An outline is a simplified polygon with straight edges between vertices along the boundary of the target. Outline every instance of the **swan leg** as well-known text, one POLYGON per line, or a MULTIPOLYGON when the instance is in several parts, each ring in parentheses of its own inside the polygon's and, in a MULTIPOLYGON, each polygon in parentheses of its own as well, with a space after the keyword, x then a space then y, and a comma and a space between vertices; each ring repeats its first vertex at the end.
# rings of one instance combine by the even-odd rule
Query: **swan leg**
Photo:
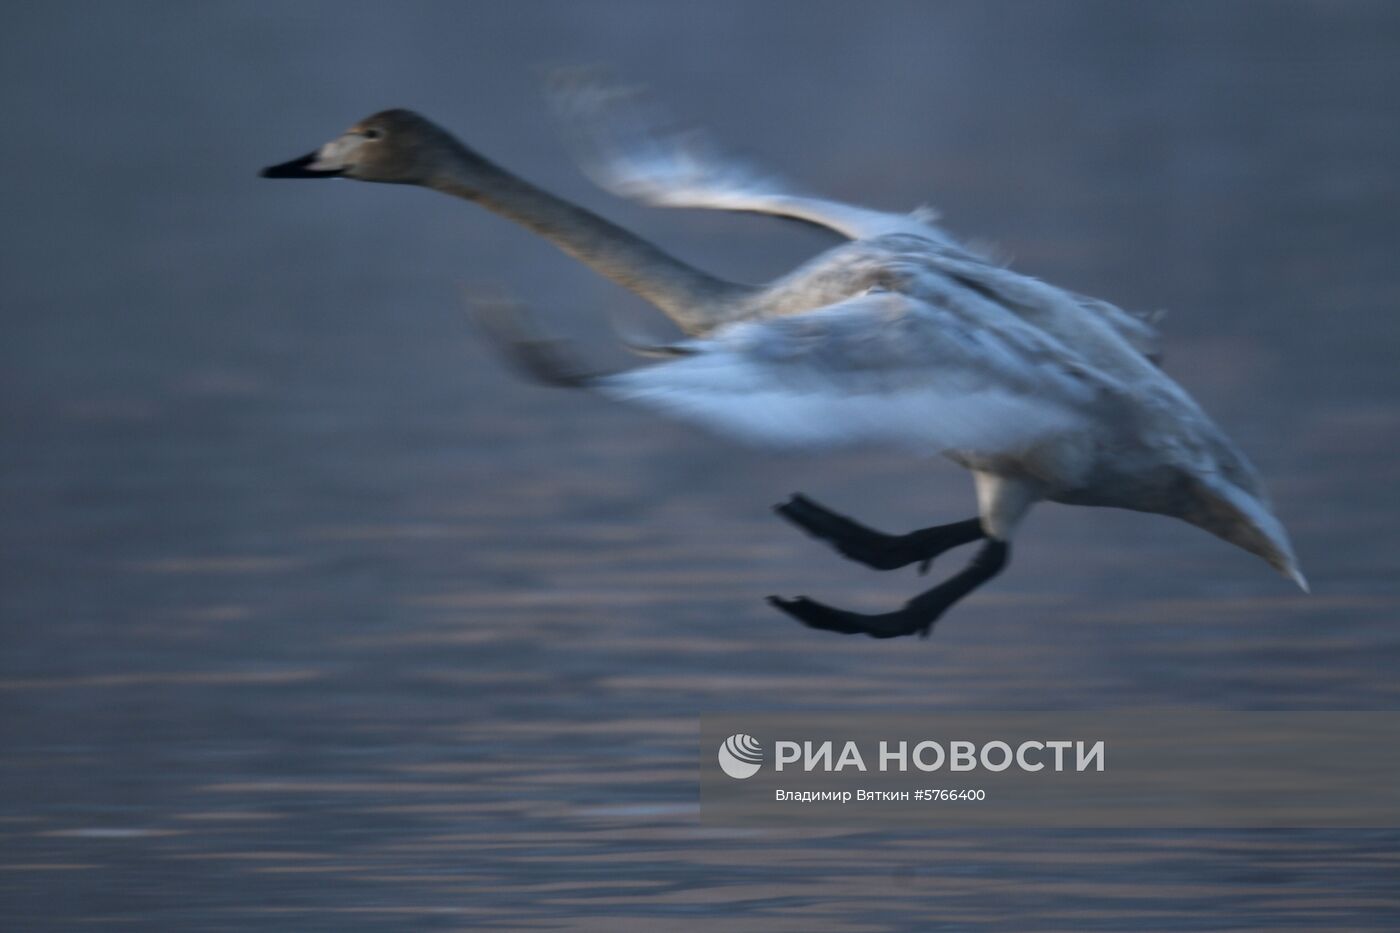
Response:
MULTIPOLYGON (((970 539, 966 522, 927 530, 937 537, 953 538, 964 536, 959 544, 985 536, 986 541, 963 570, 908 602, 898 611, 880 614, 861 614, 838 609, 805 597, 790 599, 769 596, 769 604, 808 626, 844 634, 864 634, 881 639, 916 634, 927 637, 933 625, 947 609, 1001 572, 1010 560, 1010 539, 1032 505, 1041 497, 1038 488, 1024 480, 974 470, 974 478, 979 506, 978 534, 970 539)), ((794 497, 801 520, 784 511, 784 516, 807 528, 810 522, 841 535, 857 528, 854 538, 859 540, 861 532, 880 535, 818 507, 813 511, 803 511, 816 505, 800 497, 794 497)), ((818 530, 812 532, 828 539, 845 553, 840 541, 818 530)), ((914 532, 912 538, 925 532, 914 532)))
POLYGON ((967 567, 944 582, 907 602, 900 610, 881 614, 863 614, 837 609, 805 597, 786 599, 774 596, 768 599, 770 604, 810 627, 845 634, 865 634, 875 638, 890 638, 915 634, 927 637, 933 625, 949 607, 998 574, 1007 565, 1011 548, 1006 542, 993 538, 986 541, 967 567))
POLYGON ((842 555, 877 570, 893 570, 920 561, 920 573, 926 573, 933 559, 949 549, 981 539, 986 535, 978 518, 918 530, 904 535, 892 535, 873 530, 826 508, 800 494, 794 494, 787 502, 774 507, 775 512, 814 538, 826 541, 842 555))

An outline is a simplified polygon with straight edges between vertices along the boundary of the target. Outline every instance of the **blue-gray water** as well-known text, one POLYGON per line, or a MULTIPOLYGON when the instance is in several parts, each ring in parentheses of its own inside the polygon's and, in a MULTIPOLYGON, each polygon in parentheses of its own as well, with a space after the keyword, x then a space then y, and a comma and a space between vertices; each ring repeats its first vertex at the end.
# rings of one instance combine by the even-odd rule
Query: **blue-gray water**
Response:
POLYGON ((1400 7, 1376 3, 709 3, 333 4, 50 3, 0 12, 3 237, 0 502, 0 929, 275 930, 600 929, 1393 929, 1400 925, 1400 839, 1395 832, 781 834, 703 829, 696 814, 696 717, 708 711, 1131 708, 1389 709, 1400 705, 1395 463, 1400 454, 1400 180, 1400 7), (572 167, 538 90, 543 66, 605 61, 746 152, 818 191, 889 209, 936 203, 957 232, 993 240, 1025 271, 1136 308, 1166 308, 1169 369, 1250 452, 1266 475, 1316 589, 1305 598, 1255 560, 1181 524, 1133 514, 1047 507, 1031 518, 1009 573, 947 617, 930 642, 849 640, 803 630, 762 604, 771 591, 872 608, 896 605, 921 586, 913 573, 878 575, 847 564, 770 517, 768 506, 796 489, 892 530, 966 517, 971 485, 955 469, 888 456, 782 457, 741 450, 602 402, 516 384, 483 352, 460 310, 459 284, 507 287, 606 357, 605 312, 641 306, 525 234, 463 204, 405 188, 259 181, 257 167, 302 153, 362 115, 391 104, 420 108, 501 161, 724 275, 756 281, 784 270, 830 241, 763 218, 644 211, 594 192, 572 167))

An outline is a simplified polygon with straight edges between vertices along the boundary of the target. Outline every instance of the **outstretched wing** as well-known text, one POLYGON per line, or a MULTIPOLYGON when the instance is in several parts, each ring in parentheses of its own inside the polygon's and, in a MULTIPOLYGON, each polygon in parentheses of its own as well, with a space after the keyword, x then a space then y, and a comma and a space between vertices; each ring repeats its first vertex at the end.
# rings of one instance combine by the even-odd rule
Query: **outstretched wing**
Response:
POLYGON ((926 207, 907 215, 875 211, 800 194, 782 180, 722 154, 702 131, 677 127, 638 89, 612 86, 585 75, 562 76, 554 83, 556 107, 580 154, 583 168, 598 185, 616 194, 655 206, 701 208, 763 213, 799 220, 833 230, 853 240, 898 233, 918 235, 945 246, 957 245, 935 222, 937 213, 926 207))
POLYGON ((788 446, 855 444, 895 445, 928 454, 955 451, 1014 454, 1043 439, 1083 429, 1083 408, 1095 399, 1094 379, 1054 341, 1033 327, 1011 318, 997 326, 969 321, 954 311, 896 293, 871 293, 798 316, 735 324, 686 345, 694 353, 674 361, 597 378, 590 385, 605 395, 751 442, 788 446))

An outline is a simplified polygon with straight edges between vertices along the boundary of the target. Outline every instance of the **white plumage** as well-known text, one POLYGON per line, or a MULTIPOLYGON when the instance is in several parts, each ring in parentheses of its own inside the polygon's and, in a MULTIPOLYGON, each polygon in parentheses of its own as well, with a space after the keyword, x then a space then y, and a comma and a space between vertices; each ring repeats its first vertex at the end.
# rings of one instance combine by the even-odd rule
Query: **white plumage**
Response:
POLYGON ((1079 410, 1092 401, 1093 391, 1075 375, 1032 364, 1036 354, 1053 352, 1050 342, 1034 332, 1022 334, 1027 346, 1020 347, 966 327, 956 314, 901 294, 879 291, 802 315, 734 324, 685 345, 690 354, 670 362, 603 377, 595 385, 604 394, 702 424, 746 441, 791 446, 871 444, 899 447, 921 455, 940 454, 961 449, 1024 449, 1087 425, 1079 410))

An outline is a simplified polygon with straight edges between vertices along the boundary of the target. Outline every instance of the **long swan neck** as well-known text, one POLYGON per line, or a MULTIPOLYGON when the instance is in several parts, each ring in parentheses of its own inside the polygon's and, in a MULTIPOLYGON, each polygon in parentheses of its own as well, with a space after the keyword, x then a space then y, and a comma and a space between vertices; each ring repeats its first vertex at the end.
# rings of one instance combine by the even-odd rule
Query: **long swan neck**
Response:
POLYGON ((426 185, 430 188, 475 202, 541 235, 600 274, 652 302, 687 332, 700 333, 713 328, 734 313, 727 308, 752 291, 749 287, 723 281, 686 264, 625 229, 581 207, 545 191, 468 150, 461 151, 426 185))

